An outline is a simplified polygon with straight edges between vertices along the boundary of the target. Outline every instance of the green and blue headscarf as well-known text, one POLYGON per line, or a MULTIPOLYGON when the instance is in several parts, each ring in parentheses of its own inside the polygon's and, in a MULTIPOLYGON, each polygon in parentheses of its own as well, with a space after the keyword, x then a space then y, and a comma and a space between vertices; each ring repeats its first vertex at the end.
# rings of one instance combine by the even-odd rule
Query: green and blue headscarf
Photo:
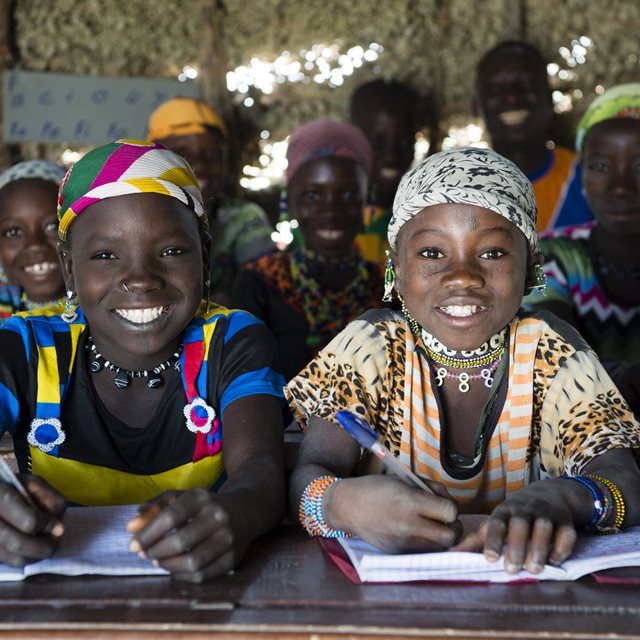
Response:
POLYGON ((640 83, 628 83, 612 87, 594 99, 589 106, 578 124, 576 138, 576 150, 581 152, 584 146, 584 141, 590 129, 603 121, 620 118, 640 119, 640 83))

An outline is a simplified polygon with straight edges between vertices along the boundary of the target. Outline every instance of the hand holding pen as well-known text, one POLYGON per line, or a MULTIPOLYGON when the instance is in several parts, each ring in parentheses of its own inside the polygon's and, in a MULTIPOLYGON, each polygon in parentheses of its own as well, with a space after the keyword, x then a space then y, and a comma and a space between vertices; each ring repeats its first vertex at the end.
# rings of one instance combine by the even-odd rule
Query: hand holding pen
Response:
POLYGON ((31 562, 48 557, 56 550, 58 539, 62 536, 64 529, 62 518, 66 505, 66 500, 41 479, 34 476, 23 476, 24 485, 13 472, 4 459, 0 456, 0 503, 3 507, 0 511, 0 562, 14 566, 21 567, 31 562))
POLYGON ((458 519, 458 507, 440 483, 426 483, 401 464, 379 440, 377 433, 359 416, 349 411, 338 411, 336 419, 342 428, 362 446, 369 450, 384 463, 393 475, 376 474, 351 478, 338 484, 328 507, 338 509, 340 526, 355 533, 377 547, 388 552, 399 552, 441 550, 455 544, 462 532, 462 527, 458 519))

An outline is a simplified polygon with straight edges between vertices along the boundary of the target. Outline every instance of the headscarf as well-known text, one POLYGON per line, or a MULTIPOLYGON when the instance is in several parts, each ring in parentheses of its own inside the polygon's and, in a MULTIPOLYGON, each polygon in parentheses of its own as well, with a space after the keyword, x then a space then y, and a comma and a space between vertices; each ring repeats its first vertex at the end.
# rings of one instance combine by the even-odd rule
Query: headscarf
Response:
POLYGON ((23 179, 40 179, 54 184, 58 186, 64 177, 67 170, 65 167, 46 160, 37 159, 20 162, 14 165, 0 174, 0 190, 11 183, 23 179))
POLYGON ((581 153, 587 133, 592 127, 601 122, 612 119, 625 118, 640 119, 640 83, 628 83, 612 87, 594 99, 589 106, 578 124, 576 136, 576 150, 581 153))
POLYGON ((425 208, 432 205, 450 203, 475 205, 495 212, 516 226, 526 237, 530 252, 535 255, 538 251, 538 234, 536 229, 537 209, 531 183, 516 165, 494 151, 487 149, 466 147, 439 152, 429 157, 404 175, 399 184, 393 204, 393 214, 388 227, 388 239, 391 248, 395 251, 399 232, 402 226, 425 208))
POLYGON ((147 138, 153 141, 157 141, 172 136, 177 136, 204 133, 207 127, 212 127, 218 129, 226 139, 227 131, 223 119, 205 103, 197 99, 185 97, 175 97, 163 103, 152 112, 149 118, 147 138))
POLYGON ((369 176, 372 162, 372 150, 368 141, 362 131, 354 125, 332 120, 318 120, 300 126, 291 134, 288 144, 286 157, 288 162, 286 173, 288 183, 301 166, 309 160, 327 157, 338 157, 352 159, 363 168, 369 176))
POLYGON ((89 205, 107 198, 137 193, 156 193, 175 198, 188 207, 205 225, 204 205, 197 181, 187 161, 158 143, 136 140, 120 140, 93 150, 87 154, 68 171, 60 187, 58 198, 59 238, 64 241, 73 222, 89 205))

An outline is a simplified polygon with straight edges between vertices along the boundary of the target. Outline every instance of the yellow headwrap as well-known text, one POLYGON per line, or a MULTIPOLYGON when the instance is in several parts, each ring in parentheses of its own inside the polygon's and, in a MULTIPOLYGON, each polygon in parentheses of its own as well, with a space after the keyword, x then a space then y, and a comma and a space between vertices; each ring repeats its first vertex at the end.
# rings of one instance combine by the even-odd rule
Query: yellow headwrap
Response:
POLYGON ((212 109, 202 101, 186 97, 175 97, 162 104, 149 116, 147 139, 154 141, 162 140, 170 136, 175 136, 202 133, 206 131, 205 127, 212 127, 217 128, 225 138, 227 134, 225 125, 221 117, 212 109))

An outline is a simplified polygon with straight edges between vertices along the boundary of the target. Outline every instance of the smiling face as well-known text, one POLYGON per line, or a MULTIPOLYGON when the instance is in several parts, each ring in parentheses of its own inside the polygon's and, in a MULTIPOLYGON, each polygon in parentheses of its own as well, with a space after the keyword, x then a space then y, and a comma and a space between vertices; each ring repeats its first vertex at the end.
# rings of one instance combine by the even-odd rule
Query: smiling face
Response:
POLYGON ((383 206, 391 206, 399 181, 402 176, 409 168, 414 158, 415 136, 418 127, 415 122, 415 116, 411 109, 405 108, 381 105, 377 106, 371 104, 371 108, 358 114, 354 122, 363 131, 370 143, 373 151, 372 182, 375 186, 377 201, 383 206))
POLYGON ((90 205, 73 224, 68 246, 62 250, 67 287, 75 291, 89 324, 92 337, 100 353, 119 366, 133 370, 153 368, 176 351, 182 332, 193 317, 200 302, 203 286, 203 253, 196 216, 176 199, 158 194, 145 193, 112 197, 90 205))
POLYGON ((553 111, 545 64, 528 50, 516 48, 504 48, 489 57, 480 68, 477 83, 477 90, 481 113, 494 145, 511 144, 534 139, 544 139, 553 111))
POLYGON ((53 183, 38 179, 31 178, 18 180, 6 186, 0 194, 0 261, 4 267, 8 281, 19 285, 31 300, 38 302, 46 302, 54 300, 64 295, 64 283, 56 249, 58 220, 56 215, 57 187, 53 183))
POLYGON ((640 234, 640 120, 620 118, 604 121, 594 126, 588 133, 585 141, 581 164, 583 182, 586 198, 599 223, 612 235, 627 236, 640 234))
POLYGON ((518 310, 523 296, 527 269, 527 244, 524 234, 515 226, 496 213, 474 205, 458 204, 440 204, 427 207, 402 227, 398 236, 397 253, 393 257, 396 274, 396 288, 403 297, 408 309, 420 325, 449 348, 460 350, 476 349, 510 322, 518 310))
POLYGON ((206 128, 205 132, 192 134, 171 136, 157 141, 182 157, 190 164, 197 179, 205 202, 210 198, 224 194, 225 186, 227 159, 227 150, 226 143, 222 135, 216 128, 206 128))
POLYGON ((351 159, 336 157, 328 157, 315 159, 304 163, 293 176, 288 185, 289 204, 292 215, 297 219, 307 247, 326 257, 343 257, 353 252, 353 242, 357 233, 361 231, 367 182, 364 170, 351 159))

